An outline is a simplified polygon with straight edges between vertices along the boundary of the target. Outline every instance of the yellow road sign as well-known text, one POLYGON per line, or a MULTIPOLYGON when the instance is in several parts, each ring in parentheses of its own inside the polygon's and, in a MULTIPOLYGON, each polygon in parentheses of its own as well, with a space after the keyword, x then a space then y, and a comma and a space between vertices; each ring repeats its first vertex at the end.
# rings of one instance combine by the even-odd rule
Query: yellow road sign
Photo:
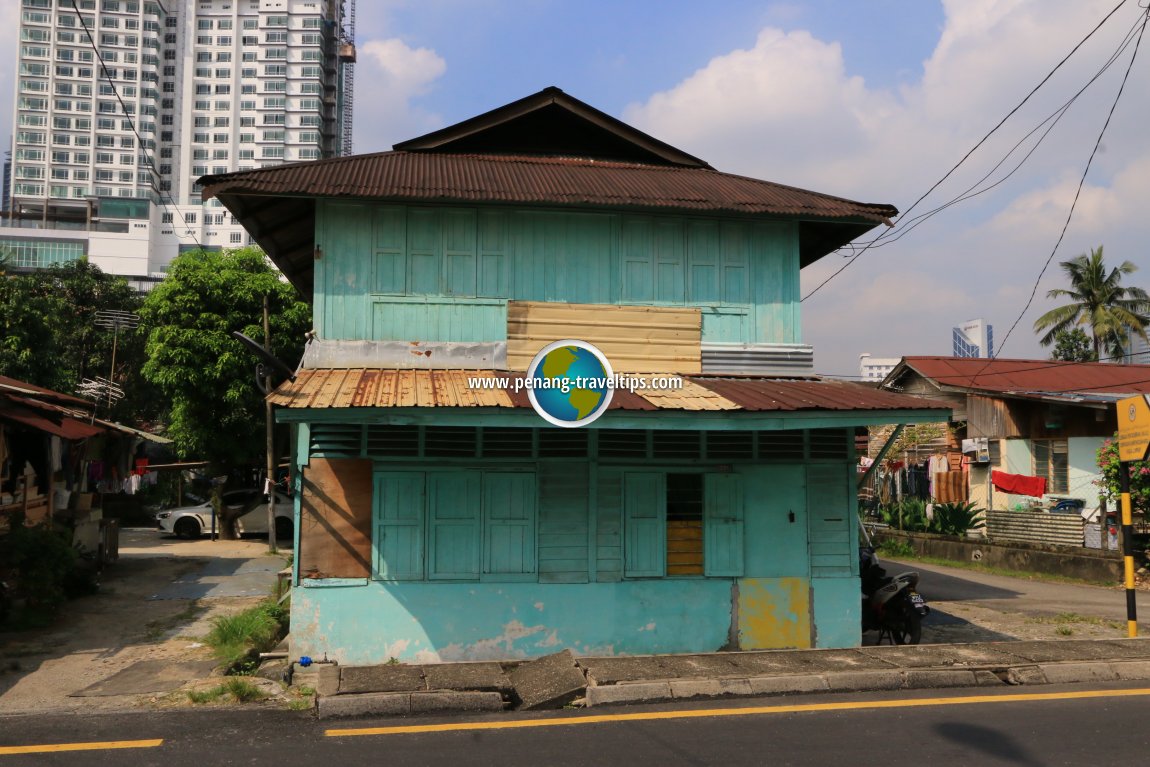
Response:
POLYGON ((1120 400, 1117 404, 1117 415, 1119 442, 1119 456, 1121 461, 1139 461, 1145 459, 1150 442, 1150 395, 1143 395, 1120 400))

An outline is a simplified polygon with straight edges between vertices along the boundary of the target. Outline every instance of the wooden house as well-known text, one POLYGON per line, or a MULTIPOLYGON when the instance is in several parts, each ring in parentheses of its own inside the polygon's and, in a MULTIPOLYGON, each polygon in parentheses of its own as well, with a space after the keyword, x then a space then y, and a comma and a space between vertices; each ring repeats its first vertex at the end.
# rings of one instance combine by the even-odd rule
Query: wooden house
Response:
POLYGON ((522 658, 569 648, 578 654, 625 654, 854 645, 860 640, 854 437, 860 425, 946 420, 946 407, 812 375, 812 349, 801 342, 799 270, 897 214, 892 206, 857 202, 722 172, 551 87, 511 104, 380 153, 204 177, 205 199, 216 198, 237 217, 314 308, 314 334, 297 377, 271 394, 280 421, 293 425, 299 522, 292 604, 292 653, 358 663, 522 658), (677 380, 677 389, 616 390, 601 418, 582 428, 557 428, 541 418, 517 383, 540 348, 566 338, 598 346, 618 374, 677 380))
POLYGON ((1097 451, 1117 430, 1116 402, 1122 398, 1150 393, 1150 367, 1139 365, 1045 360, 905 356, 881 384, 885 390, 920 397, 924 400, 950 406, 956 423, 960 425, 959 439, 986 441, 986 451, 969 463, 969 501, 989 510, 1006 510, 1041 502, 1052 507, 1060 497, 1081 500, 1087 511, 1099 508, 1097 451), (995 488, 993 472, 1044 480, 1045 492, 1042 496, 1023 495, 995 488))

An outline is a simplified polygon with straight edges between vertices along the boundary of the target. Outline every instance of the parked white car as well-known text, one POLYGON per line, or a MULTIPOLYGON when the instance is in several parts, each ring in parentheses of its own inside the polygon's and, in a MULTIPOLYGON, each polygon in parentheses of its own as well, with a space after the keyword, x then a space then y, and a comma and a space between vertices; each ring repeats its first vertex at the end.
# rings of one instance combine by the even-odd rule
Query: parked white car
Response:
MULTIPOLYGON (((213 511, 211 501, 202 504, 163 511, 156 514, 157 530, 162 533, 175 535, 181 538, 197 538, 211 531, 213 511)), ((237 520, 237 532, 241 535, 267 535, 267 498, 237 520)), ((293 531, 294 499, 276 492, 275 525, 277 538, 291 538, 293 531)), ((241 508, 261 492, 253 489, 225 491, 222 498, 224 505, 232 509, 241 508)))

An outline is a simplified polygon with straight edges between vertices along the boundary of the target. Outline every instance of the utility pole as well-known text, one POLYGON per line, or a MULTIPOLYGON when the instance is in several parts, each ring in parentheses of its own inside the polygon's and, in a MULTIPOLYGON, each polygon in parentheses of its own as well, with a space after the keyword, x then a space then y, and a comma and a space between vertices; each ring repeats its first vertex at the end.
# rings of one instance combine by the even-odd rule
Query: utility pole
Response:
MULTIPOLYGON (((269 368, 268 375, 264 378, 266 425, 266 461, 268 496, 267 512, 268 516, 268 538, 269 548, 272 553, 278 553, 275 519, 276 489, 276 460, 274 448, 274 435, 273 406, 268 395, 272 392, 273 382, 269 368)), ((265 294, 263 304, 264 348, 267 353, 271 355, 271 345, 269 307, 269 296, 265 294)))

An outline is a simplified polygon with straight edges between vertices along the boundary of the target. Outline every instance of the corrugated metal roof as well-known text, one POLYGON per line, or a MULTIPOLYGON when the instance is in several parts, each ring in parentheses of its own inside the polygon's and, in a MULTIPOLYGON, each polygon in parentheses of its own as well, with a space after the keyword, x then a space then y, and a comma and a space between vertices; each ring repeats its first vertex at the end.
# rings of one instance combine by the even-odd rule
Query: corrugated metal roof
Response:
POLYGON ((941 385, 1004 394, 1120 394, 1130 395, 1150 393, 1150 366, 1090 362, 1081 363, 1044 360, 930 357, 903 357, 902 364, 888 376, 888 382, 896 382, 904 365, 941 385))
POLYGON ((736 404, 739 408, 754 411, 832 410, 837 411, 950 409, 946 404, 926 401, 920 398, 884 391, 859 383, 830 380, 802 379, 761 379, 742 377, 702 377, 692 376, 692 380, 736 404))
MULTIPOLYGON (((285 382, 268 397, 273 404, 289 408, 386 407, 530 407, 526 391, 515 392, 513 381, 523 378, 521 374, 501 371, 465 370, 323 369, 304 369, 294 382, 285 382), (506 378, 509 385, 503 388, 470 388, 468 378, 506 378)), ((917 410, 950 409, 945 405, 848 382, 807 379, 802 380, 740 377, 683 376, 684 387, 677 390, 616 390, 610 409, 639 410, 721 411, 878 410, 917 410)))
POLYGON ((280 195, 322 197, 375 198, 416 201, 493 202, 651 208, 673 210, 809 216, 836 219, 859 219, 880 224, 898 213, 891 205, 863 203, 770 182, 699 168, 639 164, 570 157, 459 154, 391 151, 201 177, 205 199, 220 195, 280 195))

